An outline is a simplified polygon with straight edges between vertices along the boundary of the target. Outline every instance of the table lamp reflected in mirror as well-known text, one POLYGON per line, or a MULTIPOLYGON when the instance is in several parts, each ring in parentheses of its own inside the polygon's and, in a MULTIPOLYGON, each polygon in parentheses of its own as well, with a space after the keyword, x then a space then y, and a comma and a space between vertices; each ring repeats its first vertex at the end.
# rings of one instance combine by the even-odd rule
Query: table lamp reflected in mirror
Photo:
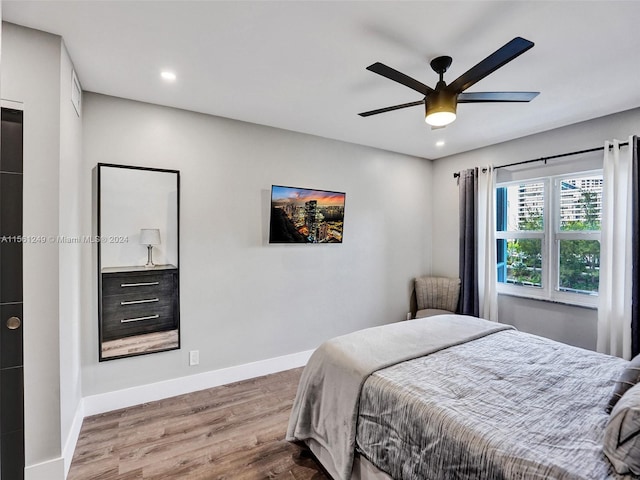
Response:
POLYGON ((158 245, 161 243, 160 238, 160 234, 159 229, 140 229, 140 238, 139 243, 142 245, 146 245, 148 250, 148 258, 145 267, 150 268, 155 266, 152 259, 152 250, 154 245, 158 245))

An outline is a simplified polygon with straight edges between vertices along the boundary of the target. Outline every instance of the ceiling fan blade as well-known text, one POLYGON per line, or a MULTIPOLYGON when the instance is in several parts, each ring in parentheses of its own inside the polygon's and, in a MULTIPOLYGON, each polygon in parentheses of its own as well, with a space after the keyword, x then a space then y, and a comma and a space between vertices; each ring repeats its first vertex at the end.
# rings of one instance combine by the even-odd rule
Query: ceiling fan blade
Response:
POLYGON ((521 37, 516 37, 480 62, 459 77, 446 88, 459 94, 507 63, 514 59, 534 46, 534 43, 521 37))
POLYGON ((539 94, 539 92, 463 92, 458 95, 457 103, 478 103, 501 102, 529 102, 539 94))
POLYGON ((357 114, 362 117, 366 117, 395 110, 424 104, 424 100, 420 100, 422 101, 417 101, 398 105, 370 111, 357 114))
POLYGON ((433 89, 414 79, 398 71, 379 62, 372 64, 366 68, 371 71, 408 87, 426 96, 429 93, 433 91, 433 89))

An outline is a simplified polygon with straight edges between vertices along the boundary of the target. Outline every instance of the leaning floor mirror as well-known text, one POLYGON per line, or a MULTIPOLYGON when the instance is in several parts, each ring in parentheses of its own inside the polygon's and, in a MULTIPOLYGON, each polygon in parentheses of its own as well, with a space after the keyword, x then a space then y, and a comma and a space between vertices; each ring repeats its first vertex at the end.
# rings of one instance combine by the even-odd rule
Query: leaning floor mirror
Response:
POLYGON ((99 357, 101 361, 176 349, 180 348, 179 307, 179 208, 180 184, 179 171, 98 163, 96 170, 97 193, 96 197, 98 279, 99 357))

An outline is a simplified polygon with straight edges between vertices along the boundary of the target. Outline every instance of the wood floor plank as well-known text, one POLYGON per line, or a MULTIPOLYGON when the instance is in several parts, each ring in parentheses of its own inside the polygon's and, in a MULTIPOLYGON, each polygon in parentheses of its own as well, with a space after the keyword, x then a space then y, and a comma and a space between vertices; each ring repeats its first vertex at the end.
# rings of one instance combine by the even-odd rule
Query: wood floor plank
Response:
POLYGON ((102 342, 102 357, 107 358, 124 355, 138 354, 148 352, 154 352, 176 348, 179 346, 179 341, 178 330, 172 330, 170 331, 156 332, 128 337, 120 339, 102 342))
POLYGON ((156 480, 164 479, 213 480, 329 480, 312 459, 300 455, 299 448, 284 440, 289 415, 302 369, 296 369, 274 374, 119 410, 86 418, 83 424, 69 474, 68 480, 156 480))

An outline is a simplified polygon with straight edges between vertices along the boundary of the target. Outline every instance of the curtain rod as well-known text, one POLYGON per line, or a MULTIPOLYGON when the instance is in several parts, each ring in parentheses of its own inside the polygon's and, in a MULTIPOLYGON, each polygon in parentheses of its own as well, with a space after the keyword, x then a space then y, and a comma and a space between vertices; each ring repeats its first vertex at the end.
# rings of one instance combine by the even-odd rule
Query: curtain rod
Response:
MULTIPOLYGON (((594 152, 599 151, 603 151, 605 147, 603 146, 577 151, 571 152, 545 157, 516 162, 508 164, 495 166, 494 169, 497 169, 526 164, 543 161, 546 163, 548 160, 581 154, 594 152)), ((453 178, 458 178, 460 175, 459 171, 453 174, 453 178)), ((618 143, 620 147, 628 145, 628 142, 618 143)), ((611 144, 609 148, 614 147, 611 144)), ((483 172, 487 171, 483 168, 483 172)))

